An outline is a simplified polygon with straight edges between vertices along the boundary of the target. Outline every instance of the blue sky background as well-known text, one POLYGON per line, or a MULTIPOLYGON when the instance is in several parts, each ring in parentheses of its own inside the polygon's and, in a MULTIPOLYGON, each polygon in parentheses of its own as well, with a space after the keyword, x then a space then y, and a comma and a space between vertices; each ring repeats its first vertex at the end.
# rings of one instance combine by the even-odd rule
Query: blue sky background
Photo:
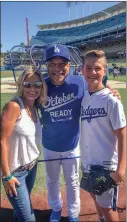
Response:
MULTIPOLYGON (((29 35, 30 37, 35 36, 38 30, 39 30, 36 25, 39 24, 46 24, 66 21, 69 20, 69 11, 65 3, 66 2, 2 2, 1 5, 1 42, 3 46, 2 49, 3 53, 4 52, 11 49, 14 45, 18 45, 22 42, 26 43, 26 27, 25 18, 27 17, 29 21, 29 35)), ((91 14, 98 12, 105 9, 118 3, 119 2, 105 2, 99 1, 101 2, 92 2, 91 5, 91 14)), ((85 16, 88 16, 90 13, 90 6, 89 2, 83 2, 85 3, 78 4, 77 7, 77 18, 79 18, 83 17, 83 4, 85 4, 85 16)), ((74 3, 71 9, 71 20, 75 19, 76 17, 76 9, 74 3)))

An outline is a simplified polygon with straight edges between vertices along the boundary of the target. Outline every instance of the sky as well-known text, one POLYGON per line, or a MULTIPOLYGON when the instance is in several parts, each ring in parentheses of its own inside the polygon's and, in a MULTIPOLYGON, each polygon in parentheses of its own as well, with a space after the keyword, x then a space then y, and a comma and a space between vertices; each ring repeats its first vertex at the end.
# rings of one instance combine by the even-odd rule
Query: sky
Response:
MULTIPOLYGON (((21 2, 15 1, 17 2, 13 2, 9 1, 11 2, 2 2, 1 5, 1 41, 2 47, 1 51, 4 52, 11 49, 13 46, 18 45, 22 42, 26 43, 26 25, 25 20, 27 16, 29 23, 29 34, 30 38, 36 35, 36 34, 39 30, 37 26, 37 24, 46 24, 57 23, 70 20, 69 19, 69 10, 65 2, 53 2, 55 1, 49 2, 41 2, 43 1, 37 2, 39 1, 33 2, 21 2)), ((119 2, 112 1, 112 2, 108 1, 106 2, 100 1, 98 2, 91 2, 91 14, 93 14, 100 11, 119 3, 119 2)), ((90 15, 90 4, 89 2, 85 2, 77 5, 77 18, 81 18, 81 17, 90 15), (84 12, 83 9, 83 3, 84 5, 84 12)), ((76 4, 73 3, 73 4, 70 9, 71 14, 70 19, 71 20, 76 19, 76 4)))

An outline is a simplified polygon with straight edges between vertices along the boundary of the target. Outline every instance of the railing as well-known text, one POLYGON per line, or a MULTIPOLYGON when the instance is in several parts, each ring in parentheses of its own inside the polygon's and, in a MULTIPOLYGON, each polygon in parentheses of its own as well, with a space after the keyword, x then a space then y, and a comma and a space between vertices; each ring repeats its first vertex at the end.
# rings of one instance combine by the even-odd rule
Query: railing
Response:
MULTIPOLYGON (((37 45, 29 46, 23 46, 17 45, 13 47, 12 48, 9 53, 4 62, 6 66, 7 65, 11 68, 15 82, 17 82, 16 74, 16 70, 20 70, 27 65, 32 65, 36 66, 39 70, 42 70, 42 67, 45 63, 45 46, 40 45, 36 44, 37 45)), ((79 67, 82 66, 82 60, 81 58, 79 49, 75 47, 71 46, 67 46, 70 52, 71 62, 71 64, 75 66, 75 67, 79 67)))

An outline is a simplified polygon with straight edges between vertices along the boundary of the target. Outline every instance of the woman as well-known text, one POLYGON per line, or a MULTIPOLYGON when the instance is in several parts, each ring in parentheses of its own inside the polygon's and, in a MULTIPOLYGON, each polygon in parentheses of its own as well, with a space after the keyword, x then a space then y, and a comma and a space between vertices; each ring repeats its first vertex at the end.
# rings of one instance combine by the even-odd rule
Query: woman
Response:
POLYGON ((15 216, 14 217, 14 221, 29 222, 36 222, 35 218, 31 204, 30 198, 30 194, 34 184, 36 174, 37 164, 37 159, 40 153, 37 147, 38 144, 40 144, 41 132, 41 126, 35 104, 44 104, 46 99, 47 92, 47 88, 42 76, 41 72, 31 67, 25 69, 18 79, 17 92, 13 100, 9 101, 4 108, 2 112, 1 119, 1 157, 2 177, 5 190, 9 200, 14 209, 15 216))

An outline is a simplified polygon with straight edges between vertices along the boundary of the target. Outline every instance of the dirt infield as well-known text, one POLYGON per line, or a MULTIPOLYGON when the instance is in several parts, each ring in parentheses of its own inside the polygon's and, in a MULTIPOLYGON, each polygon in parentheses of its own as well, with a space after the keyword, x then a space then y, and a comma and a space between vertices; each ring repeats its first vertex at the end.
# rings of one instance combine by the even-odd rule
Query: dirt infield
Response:
MULTIPOLYGON (((35 211, 35 215, 37 220, 37 222, 47 222, 49 221, 49 217, 51 212, 48 205, 46 192, 36 195, 32 195, 32 201, 33 207, 35 211)), ((88 193, 82 190, 81 191, 80 195, 81 199, 81 206, 80 217, 80 222, 85 222, 94 221, 92 222, 98 221, 97 213, 92 200, 91 199, 88 193)), ((118 205, 118 209, 120 220, 121 221, 126 221, 126 191, 125 184, 123 181, 120 187, 120 191, 118 205)), ((6 198, 1 200, 0 219, 1 222, 12 222, 12 219, 13 211, 7 199, 6 198)), ((66 200, 66 192, 64 188, 62 191, 62 198, 64 202, 61 222, 67 222, 66 200)))
MULTIPOLYGON (((1 93, 15 93, 16 91, 16 85, 15 85, 13 77, 10 78, 2 79, 1 84, 1 93)), ((113 88, 126 88, 126 83, 124 82, 109 80, 108 79, 108 84, 113 88)))
POLYGON ((126 82, 122 82, 113 80, 108 80, 108 85, 109 85, 113 88, 117 88, 115 89, 120 88, 126 88, 126 82))

